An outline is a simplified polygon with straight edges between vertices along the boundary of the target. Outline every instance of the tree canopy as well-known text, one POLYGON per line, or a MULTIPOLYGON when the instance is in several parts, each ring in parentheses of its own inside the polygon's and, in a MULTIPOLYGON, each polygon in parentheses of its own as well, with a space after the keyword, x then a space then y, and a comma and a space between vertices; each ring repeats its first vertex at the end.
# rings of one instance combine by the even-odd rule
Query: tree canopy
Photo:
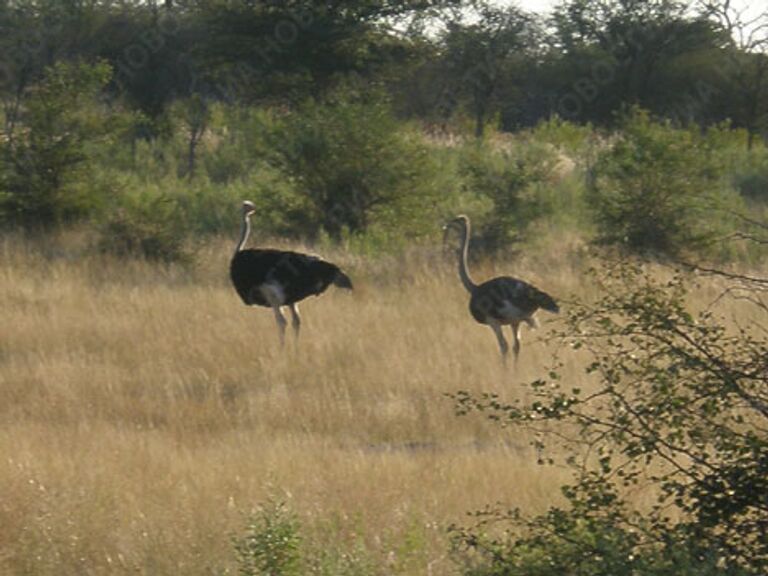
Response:
MULTIPOLYGON (((329 89, 350 75, 390 88, 401 109, 422 116, 430 116, 412 100, 429 101, 445 115, 465 113, 475 120, 478 135, 486 122, 501 122, 503 128, 531 125, 554 114, 573 120, 610 124, 617 109, 636 104, 669 118, 706 124, 727 118, 757 135, 765 128, 766 62, 765 44, 743 34, 743 24, 731 14, 728 2, 703 2, 693 11, 685 2, 618 0, 597 3, 580 0, 563 1, 548 19, 514 8, 477 0, 404 0, 385 2, 236 1, 223 3, 215 0, 144 2, 6 0, 0 3, 0 48, 3 55, 0 85, 7 128, 28 88, 43 77, 45 68, 61 61, 107 62, 114 71, 109 91, 112 98, 157 120, 175 100, 196 94, 209 99, 241 103, 268 102, 289 106, 329 89), (415 90, 403 88, 427 74, 431 81, 415 90)), ((751 23, 751 31, 766 23, 751 23)))

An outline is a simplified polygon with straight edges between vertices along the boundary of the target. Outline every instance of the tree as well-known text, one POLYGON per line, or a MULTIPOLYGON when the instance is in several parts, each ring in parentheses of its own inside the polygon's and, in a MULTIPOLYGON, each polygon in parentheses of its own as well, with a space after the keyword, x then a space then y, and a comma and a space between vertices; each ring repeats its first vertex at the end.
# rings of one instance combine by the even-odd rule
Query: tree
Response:
POLYGON ((187 155, 186 176, 191 179, 195 175, 197 147, 205 134, 208 128, 211 118, 211 111, 208 103, 200 95, 195 95, 186 99, 179 101, 175 107, 176 113, 184 127, 187 133, 187 155))
POLYGON ((340 78, 353 74, 370 78, 408 51, 408 40, 390 26, 394 19, 444 4, 444 0, 398 0, 390 2, 376 2, 368 0, 317 2, 306 0, 248 2, 239 0, 232 2, 200 2, 196 16, 205 33, 196 52, 212 79, 213 85, 225 96, 248 102, 261 101, 297 103, 310 96, 316 96, 334 88, 340 78))
POLYGON ((573 468, 573 481, 562 488, 568 507, 554 507, 541 516, 527 517, 520 512, 493 509, 481 515, 479 526, 457 530, 459 545, 480 554, 482 561, 472 575, 542 575, 569 574, 646 576, 718 574, 757 575, 768 571, 768 348, 765 337, 768 330, 767 279, 734 275, 716 303, 741 298, 749 319, 730 329, 715 313, 716 304, 695 315, 689 308, 689 274, 680 272, 660 278, 639 262, 604 265, 592 275, 600 289, 596 303, 574 302, 554 339, 562 344, 548 377, 531 382, 532 402, 503 403, 496 395, 477 396, 464 391, 455 395, 460 413, 479 411, 491 419, 536 432, 541 462, 565 464, 573 468), (560 371, 566 356, 585 354, 585 374, 565 377, 560 371), (489 536, 498 522, 511 536, 489 536), (639 493, 652 497, 647 507, 631 495, 639 493), (562 463, 556 453, 568 455, 562 463))
POLYGON ((149 120, 137 136, 148 138, 160 135, 167 127, 164 114, 175 99, 186 98, 196 93, 209 97, 210 86, 206 84, 209 74, 202 61, 196 58, 196 48, 206 41, 208 36, 194 9, 182 9, 169 3, 160 8, 156 2, 135 2, 110 11, 93 33, 99 40, 92 49, 95 56, 109 62, 114 71, 110 87, 111 94, 140 112, 149 120))
POLYGON ((731 42, 724 50, 725 60, 723 67, 722 99, 728 115, 737 126, 746 128, 748 133, 747 147, 752 149, 756 136, 768 126, 768 9, 750 18, 732 6, 729 0, 699 0, 699 8, 704 16, 716 22, 731 42))
POLYGON ((485 251, 508 250, 515 242, 519 242, 530 228, 534 228, 538 219, 550 209, 537 193, 542 186, 547 186, 557 160, 552 148, 529 142, 523 145, 500 147, 492 143, 472 142, 462 150, 459 167, 463 182, 468 192, 486 200, 485 204, 490 204, 484 216, 477 219, 478 224, 475 239, 485 251))
POLYGON ((0 95, 2 99, 5 125, 4 132, 9 141, 13 140, 21 108, 22 98, 29 85, 38 79, 45 65, 53 63, 48 53, 52 34, 50 22, 46 25, 39 16, 35 6, 32 2, 20 2, 12 8, 4 2, 0 7, 0 51, 3 55, 0 70, 0 95))
POLYGON ((454 106, 464 100, 474 119, 476 137, 481 138, 484 133, 486 122, 498 108, 499 92, 503 82, 509 83, 511 77, 520 76, 519 70, 529 54, 538 44, 536 36, 538 31, 531 16, 515 7, 499 8, 483 1, 478 8, 477 21, 468 24, 458 20, 449 22, 442 40, 445 53, 443 61, 447 83, 441 98, 446 112, 450 112, 454 106))
POLYGON ((86 143, 102 136, 106 129, 105 117, 98 104, 97 97, 110 79, 110 67, 103 63, 93 65, 59 63, 47 69, 43 80, 25 91, 19 114, 19 124, 23 129, 18 129, 15 137, 3 146, 2 157, 4 166, 6 193, 0 209, 5 220, 26 225, 49 225, 85 213, 93 199, 86 197, 78 186, 78 177, 88 161, 86 143))
POLYGON ((286 118, 283 128, 275 136, 276 161, 295 182, 302 204, 293 208, 291 217, 295 230, 300 230, 312 237, 323 231, 336 241, 346 232, 354 235, 365 231, 376 222, 387 220, 404 232, 413 231, 426 221, 435 208, 436 191, 435 186, 437 167, 424 146, 396 120, 386 99, 377 93, 359 93, 348 87, 321 101, 309 100, 286 118))
POLYGON ((688 15, 686 3, 673 0, 612 0, 604 2, 592 2, 585 0, 571 0, 559 6, 553 18, 556 29, 555 45, 562 53, 562 62, 554 62, 563 75, 558 104, 558 113, 562 116, 579 120, 610 122, 615 112, 629 105, 638 105, 659 114, 674 112, 691 98, 700 98, 695 80, 682 84, 676 80, 687 67, 678 64, 682 60, 691 61, 695 55, 706 54, 724 44, 724 35, 718 33, 710 21, 703 17, 692 18, 688 15), (667 86, 676 86, 676 90, 668 90, 667 86))
POLYGON ((694 129, 684 130, 674 129, 667 122, 655 123, 647 112, 635 108, 622 122, 622 129, 613 145, 602 152, 592 171, 590 188, 588 192, 598 228, 598 240, 603 243, 620 245, 634 252, 653 252, 659 255, 675 256, 688 251, 705 250, 711 241, 724 231, 728 218, 720 217, 715 225, 712 221, 712 214, 718 213, 728 200, 728 191, 722 184, 723 166, 716 150, 712 149, 707 139, 694 129))

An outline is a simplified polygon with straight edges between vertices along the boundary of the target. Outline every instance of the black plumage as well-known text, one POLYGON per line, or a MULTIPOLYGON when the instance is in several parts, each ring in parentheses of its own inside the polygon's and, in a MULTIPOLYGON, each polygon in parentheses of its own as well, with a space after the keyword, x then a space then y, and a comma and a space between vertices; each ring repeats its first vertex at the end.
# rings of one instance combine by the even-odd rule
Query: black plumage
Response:
POLYGON ((239 251, 233 256, 230 267, 230 276, 236 290, 245 304, 271 307, 260 287, 266 284, 273 284, 279 286, 283 295, 282 305, 291 305, 313 295, 320 295, 332 284, 347 288, 352 288, 351 280, 337 266, 318 257, 291 251, 284 251, 272 249, 248 249, 239 251))
POLYGON ((245 200, 242 205, 242 233, 230 264, 230 278, 238 294, 246 305, 255 305, 273 308, 280 333, 281 342, 284 341, 284 333, 287 322, 281 310, 282 307, 288 307, 292 316, 292 324, 297 337, 301 324, 297 303, 309 296, 321 294, 332 284, 342 288, 352 289, 352 281, 339 267, 316 256, 290 251, 271 249, 244 249, 250 230, 250 216, 255 210, 254 203, 245 200))

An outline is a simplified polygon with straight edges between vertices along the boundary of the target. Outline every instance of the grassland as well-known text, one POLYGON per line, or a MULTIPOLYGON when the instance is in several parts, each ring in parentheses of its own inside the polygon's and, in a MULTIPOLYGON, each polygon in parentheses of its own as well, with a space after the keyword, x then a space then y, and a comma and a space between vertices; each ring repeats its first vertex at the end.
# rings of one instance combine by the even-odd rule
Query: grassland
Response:
MULTIPOLYGON (((406 258, 369 261, 341 252, 332 255, 357 282, 354 294, 334 290, 303 305, 304 326, 300 342, 281 349, 271 312, 242 306, 226 279, 231 242, 214 242, 203 248, 193 271, 81 253, 81 239, 64 236, 39 244, 6 237, 0 251, 0 573, 46 575, 219 574, 236 572, 232 544, 252 510, 269 499, 286 500, 315 545, 356 550, 386 574, 452 574, 458 571, 448 552, 447 526, 465 520, 465 513, 496 501, 537 511, 558 500, 566 471, 537 465, 529 438, 473 417, 458 418, 444 393, 462 389, 495 392, 508 399, 526 393, 522 383, 539 376, 552 352, 539 340, 557 319, 543 315, 539 332, 526 331, 519 365, 512 370, 502 367, 492 332, 472 322, 454 267, 436 250, 412 251, 406 258)), ((581 278, 578 248, 558 253, 545 252, 474 271, 478 280, 503 270, 519 274, 560 297, 590 294, 581 278)), ((576 357, 563 373, 581 373, 576 357)))

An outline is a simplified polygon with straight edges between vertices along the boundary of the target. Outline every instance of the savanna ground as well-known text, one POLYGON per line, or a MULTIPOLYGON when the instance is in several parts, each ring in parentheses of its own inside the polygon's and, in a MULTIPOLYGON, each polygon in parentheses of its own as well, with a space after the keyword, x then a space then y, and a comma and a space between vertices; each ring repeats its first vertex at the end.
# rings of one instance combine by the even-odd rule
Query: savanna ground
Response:
MULTIPOLYGON (((652 257, 652 262, 689 262, 755 274, 764 295, 768 193, 766 37, 750 34, 728 2, 562 2, 552 21, 488 2, 396 3, 351 2, 341 11, 314 2, 23 2, 0 3, 0 101, 0 575, 171 574, 255 575, 266 571, 244 569, 240 544, 259 518, 274 523, 254 541, 256 553, 289 552, 299 534, 304 561, 272 575, 482 574, 452 551, 450 526, 480 507, 518 507, 534 513, 579 501, 559 488, 571 478, 564 446, 552 465, 538 465, 532 437, 488 421, 491 411, 457 417, 452 392, 494 393, 502 403, 542 391, 523 385, 544 376, 559 417, 585 383, 588 356, 550 337, 576 325, 580 302, 613 302, 586 271, 603 266, 584 246, 652 257), (355 293, 332 291, 305 304, 302 340, 281 350, 271 311, 244 308, 226 278, 237 229, 238 203, 247 198, 256 204, 254 244, 269 238, 301 250, 300 238, 344 268, 355 281, 355 293), (525 335, 519 366, 502 368, 492 331, 473 322, 454 266, 441 251, 439 226, 459 211, 472 217, 480 262, 471 263, 477 281, 499 273, 516 274, 558 297, 565 312, 525 335)), ((768 560, 762 519, 768 509, 760 466, 767 461, 763 430, 745 440, 732 382, 745 376, 764 423, 764 320, 750 322, 745 296, 704 275, 673 322, 647 323, 677 307, 669 266, 653 263, 650 274, 665 281, 658 293, 640 288, 641 303, 620 321, 640 320, 640 366, 621 344, 597 362, 629 369, 619 403, 656 391, 642 407, 654 416, 653 432, 682 443, 678 456, 717 454, 715 470, 697 470, 699 484, 683 486, 694 521, 679 528, 655 516, 647 541, 635 540, 634 514, 616 531, 573 515, 577 544, 567 556, 558 542, 504 549, 495 572, 507 574, 521 549, 541 576, 579 572, 570 563, 593 555, 593 539, 609 536, 605 556, 617 560, 583 574, 637 574, 636 551, 662 542, 660 555, 644 560, 658 575, 718 573, 740 528, 743 564, 768 560), (719 328, 701 329, 688 309, 730 329, 731 341, 711 340, 708 359, 659 344, 670 330, 720 338, 719 328), (693 398, 706 405, 705 421, 688 426, 677 409, 693 398), (722 515, 703 537, 696 519, 711 518, 722 515), (714 361, 717 377, 698 380, 714 361)), ((607 420, 634 466, 657 438, 627 447, 625 410, 607 420)), ((639 489, 630 496, 642 516, 655 495, 639 489)), ((538 425, 547 405, 523 413, 538 425)), ((613 521, 618 505, 611 500, 602 510, 613 521)), ((605 314, 605 325, 627 335, 605 314)))
MULTIPOLYGON (((465 522, 467 512, 498 502, 537 512, 558 501, 567 470, 538 465, 531 439, 475 417, 457 417, 446 393, 461 390, 496 392, 505 400, 527 393, 522 385, 546 371, 552 347, 541 341, 558 319, 542 313, 539 331, 525 330, 519 366, 503 368, 492 332, 472 322, 454 264, 437 248, 412 251, 403 259, 381 257, 371 261, 340 251, 328 254, 352 275, 356 291, 333 291, 303 304, 304 327, 299 344, 280 349, 273 317, 267 309, 245 309, 227 281, 232 240, 207 243, 192 270, 80 253, 82 237, 65 233, 39 243, 6 236, 0 251, 0 486, 0 572, 11 574, 219 574, 238 571, 232 544, 255 509, 267 502, 285 502, 301 522, 303 539, 316 548, 351 557, 346 564, 374 568, 354 573, 451 574, 460 570, 449 551, 448 525, 465 522)), ((474 266, 477 281, 502 272, 518 274, 566 301, 573 295, 590 299, 594 290, 582 276, 586 258, 576 245, 567 249, 519 255, 514 261, 474 266)), ((574 354, 561 372, 578 380, 584 364, 574 354)))

